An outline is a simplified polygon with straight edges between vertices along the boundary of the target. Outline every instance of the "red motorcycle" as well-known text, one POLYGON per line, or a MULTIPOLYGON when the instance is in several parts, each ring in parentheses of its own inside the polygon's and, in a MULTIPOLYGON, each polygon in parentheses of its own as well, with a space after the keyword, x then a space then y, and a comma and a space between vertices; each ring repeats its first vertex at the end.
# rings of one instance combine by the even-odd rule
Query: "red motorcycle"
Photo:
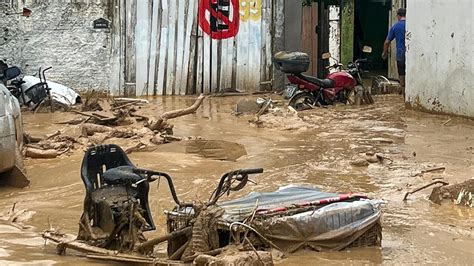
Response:
MULTIPOLYGON (((354 103, 359 104, 359 100, 364 97, 358 97, 352 98, 357 95, 364 95, 368 103, 373 103, 372 99, 365 88, 362 81, 361 74, 366 72, 361 69, 360 64, 369 61, 366 59, 358 59, 354 62, 349 63, 346 70, 342 70, 343 65, 336 61, 334 65, 326 67, 327 70, 335 69, 336 71, 329 73, 325 79, 319 79, 319 78, 303 74, 308 69, 310 61, 307 54, 300 52, 278 52, 274 58, 276 68, 287 74, 287 77, 291 84, 288 84, 286 90, 286 97, 290 98, 289 105, 298 110, 310 109, 319 106, 334 104, 336 102, 340 102, 346 104, 354 103)), ((332 58, 330 53, 325 53, 321 56, 324 59, 332 58)), ((366 45, 363 50, 366 53, 370 53, 372 48, 366 45)))

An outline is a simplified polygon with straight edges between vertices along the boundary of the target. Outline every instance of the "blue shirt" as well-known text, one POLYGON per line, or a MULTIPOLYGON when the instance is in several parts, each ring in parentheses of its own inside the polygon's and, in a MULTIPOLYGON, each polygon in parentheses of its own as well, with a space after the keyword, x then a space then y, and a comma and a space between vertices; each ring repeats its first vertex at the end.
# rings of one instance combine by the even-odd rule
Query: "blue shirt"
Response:
POLYGON ((406 52, 405 43, 405 20, 401 20, 394 24, 388 33, 387 40, 391 42, 394 38, 396 41, 396 51, 397 49, 396 57, 397 61, 405 61, 405 50, 406 52))

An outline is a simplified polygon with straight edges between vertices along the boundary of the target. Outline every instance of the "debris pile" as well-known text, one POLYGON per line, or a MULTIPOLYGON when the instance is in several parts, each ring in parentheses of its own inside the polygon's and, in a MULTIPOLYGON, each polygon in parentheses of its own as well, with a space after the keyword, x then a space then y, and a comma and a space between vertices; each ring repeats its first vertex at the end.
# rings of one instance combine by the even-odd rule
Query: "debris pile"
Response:
MULTIPOLYGON (((91 93, 85 96, 80 110, 70 110, 80 116, 70 120, 59 123, 67 126, 66 130, 58 131, 53 134, 41 137, 25 134, 25 147, 24 152, 27 157, 36 158, 54 158, 77 148, 109 143, 118 143, 125 147, 127 153, 142 150, 153 150, 158 145, 174 141, 179 141, 184 139, 173 135, 173 126, 168 120, 193 113, 199 108, 205 97, 201 94, 192 106, 185 108, 166 112, 156 117, 151 117, 141 114, 141 109, 149 103, 142 99, 120 98, 100 98, 98 94, 91 93)), ((194 139, 194 137, 184 138, 185 139, 194 139)))
POLYGON ((29 211, 25 209, 19 209, 21 210, 16 209, 16 202, 11 209, 3 213, 0 213, 0 224, 3 224, 15 227, 22 230, 30 229, 31 227, 32 226, 25 225, 24 222, 32 218, 32 216, 36 213, 33 211, 29 211))
POLYGON ((434 188, 429 198, 432 201, 440 205, 443 200, 448 200, 452 201, 456 204, 470 207, 474 207, 473 194, 474 196, 474 177, 464 182, 452 185, 437 187, 434 188))

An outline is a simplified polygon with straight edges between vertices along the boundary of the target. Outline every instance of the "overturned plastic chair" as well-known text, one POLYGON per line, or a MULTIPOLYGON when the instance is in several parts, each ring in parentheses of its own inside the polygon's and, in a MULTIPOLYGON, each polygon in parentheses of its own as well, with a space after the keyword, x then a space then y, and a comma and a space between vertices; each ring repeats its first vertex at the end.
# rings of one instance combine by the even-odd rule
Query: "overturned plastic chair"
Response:
MULTIPOLYGON (((105 208, 104 209, 100 202, 114 194, 125 193, 124 184, 145 178, 133 172, 134 166, 125 153, 119 146, 113 144, 96 146, 88 149, 84 156, 81 168, 81 177, 84 183, 86 190, 86 196, 84 202, 84 211, 81 218, 81 225, 77 239, 88 240, 83 233, 85 223, 89 223, 92 227, 97 226, 103 229, 110 229, 105 231, 111 231, 110 227, 113 226, 113 222, 108 219, 102 219, 98 216, 103 216, 105 208)), ((139 200, 139 204, 143 212, 143 218, 146 220, 147 224, 143 231, 155 230, 155 226, 150 212, 148 200, 149 186, 148 182, 141 182, 135 187, 131 186, 126 189, 126 193, 139 200)), ((113 219, 109 214, 109 218, 113 219)))

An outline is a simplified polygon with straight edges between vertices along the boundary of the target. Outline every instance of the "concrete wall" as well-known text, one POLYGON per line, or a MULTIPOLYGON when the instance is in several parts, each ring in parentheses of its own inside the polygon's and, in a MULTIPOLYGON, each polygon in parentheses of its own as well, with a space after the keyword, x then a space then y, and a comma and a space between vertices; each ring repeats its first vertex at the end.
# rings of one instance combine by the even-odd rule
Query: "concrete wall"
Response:
POLYGON ((16 15, 5 16, 4 13, 14 13, 18 11, 18 7, 15 2, 15 5, 0 3, 0 60, 4 60, 8 63, 20 63, 21 59, 21 47, 20 38, 21 31, 19 27, 18 28, 20 17, 16 15))
MULTIPOLYGON (((0 31, 7 29, 11 32, 10 41, 4 44, 0 43, 0 58, 7 58, 9 64, 20 66, 26 74, 36 73, 39 67, 50 66, 54 68, 47 73, 47 78, 65 85, 77 90, 94 89, 108 89, 110 70, 109 58, 110 52, 110 30, 98 29, 93 29, 92 21, 101 17, 108 18, 109 5, 107 0, 25 0, 27 1, 14 1, 18 6, 17 10, 21 10, 22 3, 32 11, 31 17, 26 18, 15 15, 3 17, 0 21, 0 31)), ((4 6, 3 9, 12 9, 12 7, 4 6)))
POLYGON ((474 2, 470 0, 412 0, 407 2, 407 69, 406 100, 413 108, 442 113, 446 113, 474 117, 474 28, 473 24, 474 10, 474 2))

